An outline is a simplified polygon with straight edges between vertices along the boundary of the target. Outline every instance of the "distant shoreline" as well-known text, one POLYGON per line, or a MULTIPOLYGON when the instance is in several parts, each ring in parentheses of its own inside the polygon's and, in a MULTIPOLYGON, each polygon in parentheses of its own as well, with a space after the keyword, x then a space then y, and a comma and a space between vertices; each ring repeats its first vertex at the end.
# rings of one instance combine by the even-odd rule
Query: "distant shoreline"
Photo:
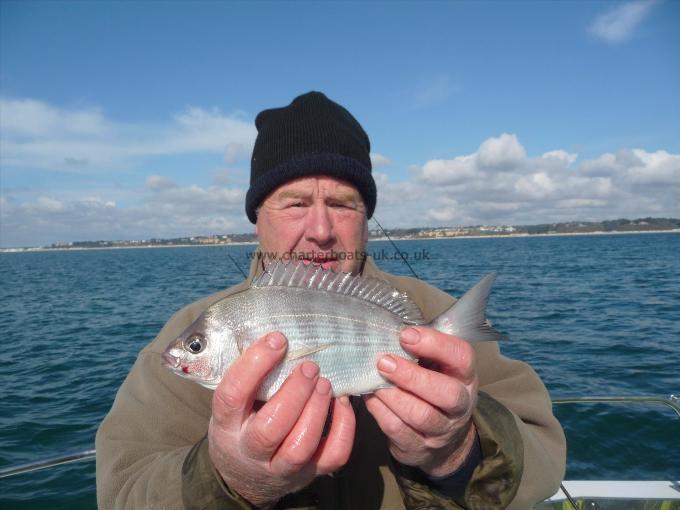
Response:
MULTIPOLYGON (((580 236, 622 235, 629 234, 647 234, 670 233, 680 233, 680 229, 669 229, 667 230, 651 230, 629 231, 605 231, 583 232, 546 233, 534 234, 525 233, 511 234, 466 235, 456 236, 422 237, 415 238, 405 237, 390 237, 395 241, 430 241, 454 239, 474 239, 497 238, 513 238, 536 237, 580 236)), ((373 238, 368 241, 388 241, 387 237, 373 238)))
POLYGON ((30 252, 83 251, 121 250, 148 249, 182 248, 201 247, 220 247, 246 245, 257 245, 258 243, 254 241, 252 242, 240 242, 204 244, 178 244, 156 245, 141 245, 119 246, 83 247, 64 247, 46 248, 42 247, 28 248, 0 248, 0 253, 5 252, 30 252))
MULTIPOLYGON (((390 237, 394 241, 431 241, 457 239, 518 238, 577 236, 592 236, 638 234, 680 233, 680 229, 669 229, 667 230, 608 231, 551 233, 531 234, 527 233, 448 236, 426 237, 390 237)), ((241 242, 222 243, 150 245, 122 246, 82 247, 66 247, 46 248, 42 247, 26 248, 0 248, 0 253, 52 252, 119 250, 136 249, 152 249, 204 247, 220 247, 237 246, 258 245, 256 241, 245 241, 241 242)), ((369 241, 390 241, 387 237, 370 238, 369 241)))

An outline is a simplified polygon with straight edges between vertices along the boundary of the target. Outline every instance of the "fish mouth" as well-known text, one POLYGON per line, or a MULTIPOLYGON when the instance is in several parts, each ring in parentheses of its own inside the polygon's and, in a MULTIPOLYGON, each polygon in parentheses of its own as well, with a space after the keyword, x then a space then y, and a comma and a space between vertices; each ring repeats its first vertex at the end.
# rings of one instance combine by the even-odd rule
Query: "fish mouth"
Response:
POLYGON ((180 360, 176 357, 168 353, 162 353, 162 364, 163 366, 172 370, 178 370, 180 366, 180 360))

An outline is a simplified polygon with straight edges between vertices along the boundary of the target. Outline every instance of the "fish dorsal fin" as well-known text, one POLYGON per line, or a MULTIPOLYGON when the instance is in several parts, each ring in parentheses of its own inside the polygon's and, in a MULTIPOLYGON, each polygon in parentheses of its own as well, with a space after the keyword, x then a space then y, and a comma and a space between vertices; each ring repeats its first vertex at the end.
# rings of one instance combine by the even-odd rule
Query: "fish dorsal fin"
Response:
POLYGON ((251 288, 278 287, 286 287, 301 288, 318 291, 332 292, 360 299, 375 304, 396 315, 406 324, 423 324, 424 320, 421 311, 416 303, 405 293, 400 291, 384 280, 372 277, 356 276, 343 272, 336 272, 330 269, 323 269, 320 265, 291 261, 276 261, 267 266, 262 274, 256 277, 251 284, 251 288))

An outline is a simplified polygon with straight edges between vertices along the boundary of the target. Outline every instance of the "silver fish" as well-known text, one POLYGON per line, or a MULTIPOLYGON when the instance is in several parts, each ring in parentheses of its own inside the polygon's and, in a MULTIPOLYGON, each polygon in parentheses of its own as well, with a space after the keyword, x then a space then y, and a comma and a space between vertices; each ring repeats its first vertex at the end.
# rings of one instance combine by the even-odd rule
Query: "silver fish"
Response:
MULTIPOLYGON (((280 261, 270 265, 246 290, 229 296, 213 304, 168 347, 163 355, 163 364, 169 369, 210 389, 215 389, 230 365, 256 340, 273 331, 282 331, 288 339, 288 350, 285 358, 270 374, 261 386, 257 398, 266 401, 276 392, 295 366, 307 359, 318 364, 321 376, 331 380, 334 396, 366 394, 390 385, 379 374, 375 365, 382 355, 389 353, 414 359, 400 347, 400 331, 408 325, 425 325, 420 309, 409 297, 382 280, 326 270, 316 265, 280 261)), ((458 336, 468 341, 498 341, 502 336, 485 320, 485 309, 490 289, 496 276, 492 273, 486 276, 452 306, 428 325, 440 331, 458 336)))

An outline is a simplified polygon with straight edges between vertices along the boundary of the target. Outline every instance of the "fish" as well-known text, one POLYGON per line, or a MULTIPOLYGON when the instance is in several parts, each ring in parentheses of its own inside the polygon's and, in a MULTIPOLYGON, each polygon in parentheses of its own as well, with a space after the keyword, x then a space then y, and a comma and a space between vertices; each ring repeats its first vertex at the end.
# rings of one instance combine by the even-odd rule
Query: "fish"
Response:
POLYGON ((168 346, 162 356, 162 364, 180 376, 194 381, 211 390, 215 389, 230 366, 249 346, 268 333, 280 330, 288 339, 286 357, 270 373, 258 390, 256 400, 267 401, 272 397, 295 367, 304 360, 311 360, 319 366, 320 374, 331 382, 334 397, 367 394, 392 385, 381 377, 376 367, 377 361, 385 354, 393 354, 418 361, 402 348, 399 340, 402 329, 411 326, 426 325, 470 342, 502 340, 503 336, 485 319, 485 310, 495 273, 488 274, 443 313, 427 325, 417 304, 406 294, 382 279, 340 272, 300 261, 277 261, 271 263, 262 274, 254 278, 249 288, 221 299, 210 306, 168 346))

